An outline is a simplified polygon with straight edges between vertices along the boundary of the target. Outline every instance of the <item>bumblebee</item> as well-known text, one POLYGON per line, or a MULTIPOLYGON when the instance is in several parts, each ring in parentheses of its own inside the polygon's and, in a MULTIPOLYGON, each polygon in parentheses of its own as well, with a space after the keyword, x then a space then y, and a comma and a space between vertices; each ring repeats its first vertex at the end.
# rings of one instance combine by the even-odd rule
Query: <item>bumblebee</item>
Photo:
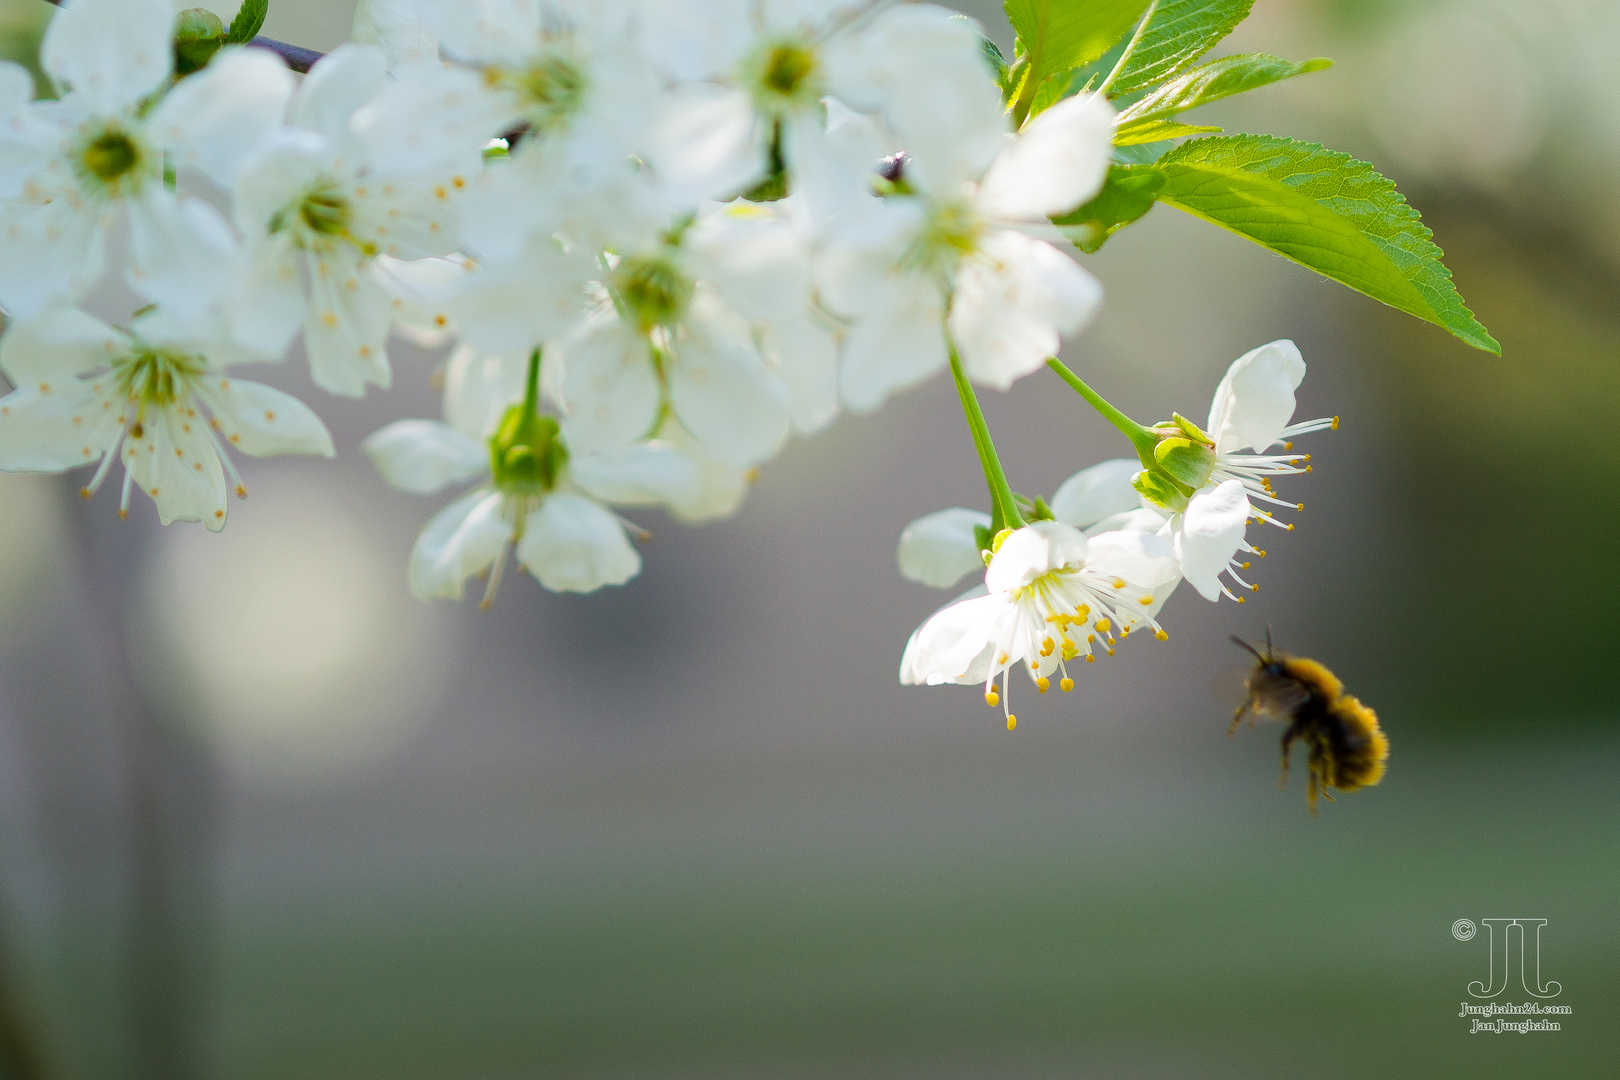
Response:
POLYGON ((1385 774, 1390 742, 1380 728, 1375 712, 1344 691, 1341 681, 1323 665, 1311 659, 1279 653, 1273 649, 1268 631, 1265 653, 1234 635, 1233 641, 1254 655, 1258 663, 1246 678, 1247 700, 1237 709, 1228 732, 1230 736, 1241 722, 1265 715, 1290 724, 1282 738, 1282 774, 1278 788, 1286 788, 1292 745, 1301 740, 1309 747, 1308 803, 1311 814, 1316 817, 1318 792, 1331 801, 1330 787, 1344 792, 1378 784, 1385 774))

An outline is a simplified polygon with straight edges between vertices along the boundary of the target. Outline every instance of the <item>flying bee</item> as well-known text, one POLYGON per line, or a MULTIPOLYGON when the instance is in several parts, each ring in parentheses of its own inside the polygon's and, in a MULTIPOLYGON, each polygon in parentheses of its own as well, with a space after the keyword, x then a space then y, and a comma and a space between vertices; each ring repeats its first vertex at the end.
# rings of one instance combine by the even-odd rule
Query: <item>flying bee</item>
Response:
POLYGON ((1290 723, 1282 738, 1282 774, 1278 788, 1286 788, 1292 744, 1302 740, 1309 748, 1308 804, 1312 815, 1318 817, 1317 802, 1318 793, 1332 801, 1328 788, 1349 791, 1378 784, 1385 773, 1390 744, 1379 726, 1375 712, 1344 691, 1340 679, 1316 660, 1279 653, 1273 650, 1268 629, 1265 653, 1235 636, 1232 640, 1255 656, 1257 663, 1246 679, 1247 700, 1237 709, 1228 732, 1229 736, 1245 718, 1252 722, 1262 715, 1290 723))

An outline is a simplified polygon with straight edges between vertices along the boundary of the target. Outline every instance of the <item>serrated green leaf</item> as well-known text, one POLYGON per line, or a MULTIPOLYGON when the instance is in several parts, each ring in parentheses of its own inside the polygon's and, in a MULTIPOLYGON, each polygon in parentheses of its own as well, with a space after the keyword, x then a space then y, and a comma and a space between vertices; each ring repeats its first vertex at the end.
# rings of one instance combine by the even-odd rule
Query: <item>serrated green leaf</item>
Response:
POLYGON ((1222 132, 1219 126, 1201 126, 1189 125, 1170 120, 1150 120, 1137 123, 1116 130, 1114 140, 1115 146, 1128 146, 1165 141, 1200 134, 1222 132))
POLYGON ((1317 58, 1296 63, 1264 54, 1248 54, 1221 58, 1195 68, 1150 94, 1120 113, 1115 126, 1122 133, 1134 124, 1165 119, 1204 104, 1331 66, 1332 60, 1317 58))
POLYGON ((1004 8, 1017 34, 1025 66, 1014 106, 1015 119, 1020 125, 1029 114, 1037 91, 1049 77, 1087 64, 1101 56, 1136 24, 1148 6, 1148 0, 1004 0, 1004 8))
POLYGON ((1131 57, 1111 88, 1111 95, 1120 96, 1160 84, 1178 75, 1223 38, 1248 16, 1253 0, 1161 0, 1131 57))
POLYGON ((245 44, 258 34, 266 18, 269 0, 242 0, 241 5, 226 33, 226 44, 245 44))
POLYGON ((1151 166, 1116 166, 1111 166, 1102 189, 1091 201, 1073 211, 1052 220, 1075 245, 1088 254, 1096 252, 1113 233, 1144 216, 1151 209, 1166 181, 1166 177, 1151 166))
POLYGON ((1471 346, 1500 355, 1500 347, 1462 302, 1430 231, 1389 181, 1366 163, 1318 145, 1265 134, 1199 138, 1174 147, 1153 165, 1166 179, 1157 199, 1214 223, 1369 296, 1442 327, 1471 346))

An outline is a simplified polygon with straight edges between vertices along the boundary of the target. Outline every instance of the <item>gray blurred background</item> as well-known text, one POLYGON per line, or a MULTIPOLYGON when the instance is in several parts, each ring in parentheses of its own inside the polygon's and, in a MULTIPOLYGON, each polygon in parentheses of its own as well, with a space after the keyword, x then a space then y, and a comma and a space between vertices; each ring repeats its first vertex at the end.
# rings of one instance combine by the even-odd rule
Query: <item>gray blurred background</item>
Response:
MULTIPOLYGON (((356 445, 391 418, 437 415, 429 355, 398 348, 394 391, 349 402, 313 391, 300 354, 261 376, 312 401, 337 436, 337 461, 245 461, 251 494, 222 535, 159 524, 148 500, 118 521, 116 483, 84 505, 78 478, 0 477, 0 1041, 28 1077, 271 1080, 568 1077, 1434 1077, 1612 1076, 1620 1053, 1620 809, 1615 691, 1620 362, 1620 8, 1607 0, 1261 0, 1223 50, 1334 56, 1337 67, 1208 111, 1205 122, 1322 141, 1376 163, 1425 214, 1468 302, 1505 347, 1499 360, 1162 206, 1088 262, 1108 289, 1103 318, 1064 353, 1068 362, 1138 419, 1202 413, 1225 364, 1267 339, 1293 337, 1310 365, 1298 415, 1344 418, 1308 445, 1316 471, 1284 487, 1308 505, 1295 532, 1270 536, 1253 603, 1210 605, 1183 589, 1166 609, 1169 642, 1133 641, 1064 696, 1015 687, 1016 734, 969 688, 901 689, 894 676, 905 637, 944 597, 898 578, 893 543, 915 515, 985 498, 962 417, 945 379, 784 452, 735 519, 698 530, 637 514, 654 533, 640 579, 590 597, 555 596, 514 575, 492 611, 410 600, 403 569, 415 532, 440 503, 385 490, 356 445), (1209 684, 1243 659, 1226 635, 1262 636, 1269 623, 1281 646, 1323 658, 1379 713, 1394 745, 1387 781, 1307 816, 1301 783, 1276 791, 1277 728, 1225 732, 1228 709, 1209 684), (1454 940, 1456 919, 1546 917, 1541 964, 1573 1010, 1558 1033, 1470 1036, 1458 1004, 1487 969, 1486 939, 1454 940)), ((1016 488, 1036 494, 1125 445, 1055 379, 1036 375, 984 404, 1016 488)), ((345 36, 352 3, 275 0, 266 33, 327 49, 345 36)), ((50 9, 41 0, 0 0, 0 39, 25 60, 50 9)), ((998 8, 965 4, 1007 46, 998 8)))

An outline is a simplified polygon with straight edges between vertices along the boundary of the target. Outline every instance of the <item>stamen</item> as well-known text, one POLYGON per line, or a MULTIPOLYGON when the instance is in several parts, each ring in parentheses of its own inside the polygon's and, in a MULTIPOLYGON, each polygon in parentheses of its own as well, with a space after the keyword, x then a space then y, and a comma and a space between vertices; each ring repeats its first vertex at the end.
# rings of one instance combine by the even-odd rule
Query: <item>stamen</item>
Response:
POLYGON ((1060 687, 1063 692, 1068 692, 1073 690, 1074 684, 1074 680, 1066 676, 1060 680, 1060 687))
POLYGON ((1036 680, 1036 684, 1039 692, 1042 694, 1046 693, 1050 684, 1049 678, 1045 677, 1041 677, 1036 680))
POLYGON ((126 471, 123 481, 120 501, 119 514, 120 519, 127 519, 130 495, 133 480, 131 472, 126 463, 126 471))
POLYGON ((501 578, 506 559, 509 542, 503 542, 491 569, 488 581, 484 595, 479 604, 480 610, 488 611, 492 606, 501 578))

